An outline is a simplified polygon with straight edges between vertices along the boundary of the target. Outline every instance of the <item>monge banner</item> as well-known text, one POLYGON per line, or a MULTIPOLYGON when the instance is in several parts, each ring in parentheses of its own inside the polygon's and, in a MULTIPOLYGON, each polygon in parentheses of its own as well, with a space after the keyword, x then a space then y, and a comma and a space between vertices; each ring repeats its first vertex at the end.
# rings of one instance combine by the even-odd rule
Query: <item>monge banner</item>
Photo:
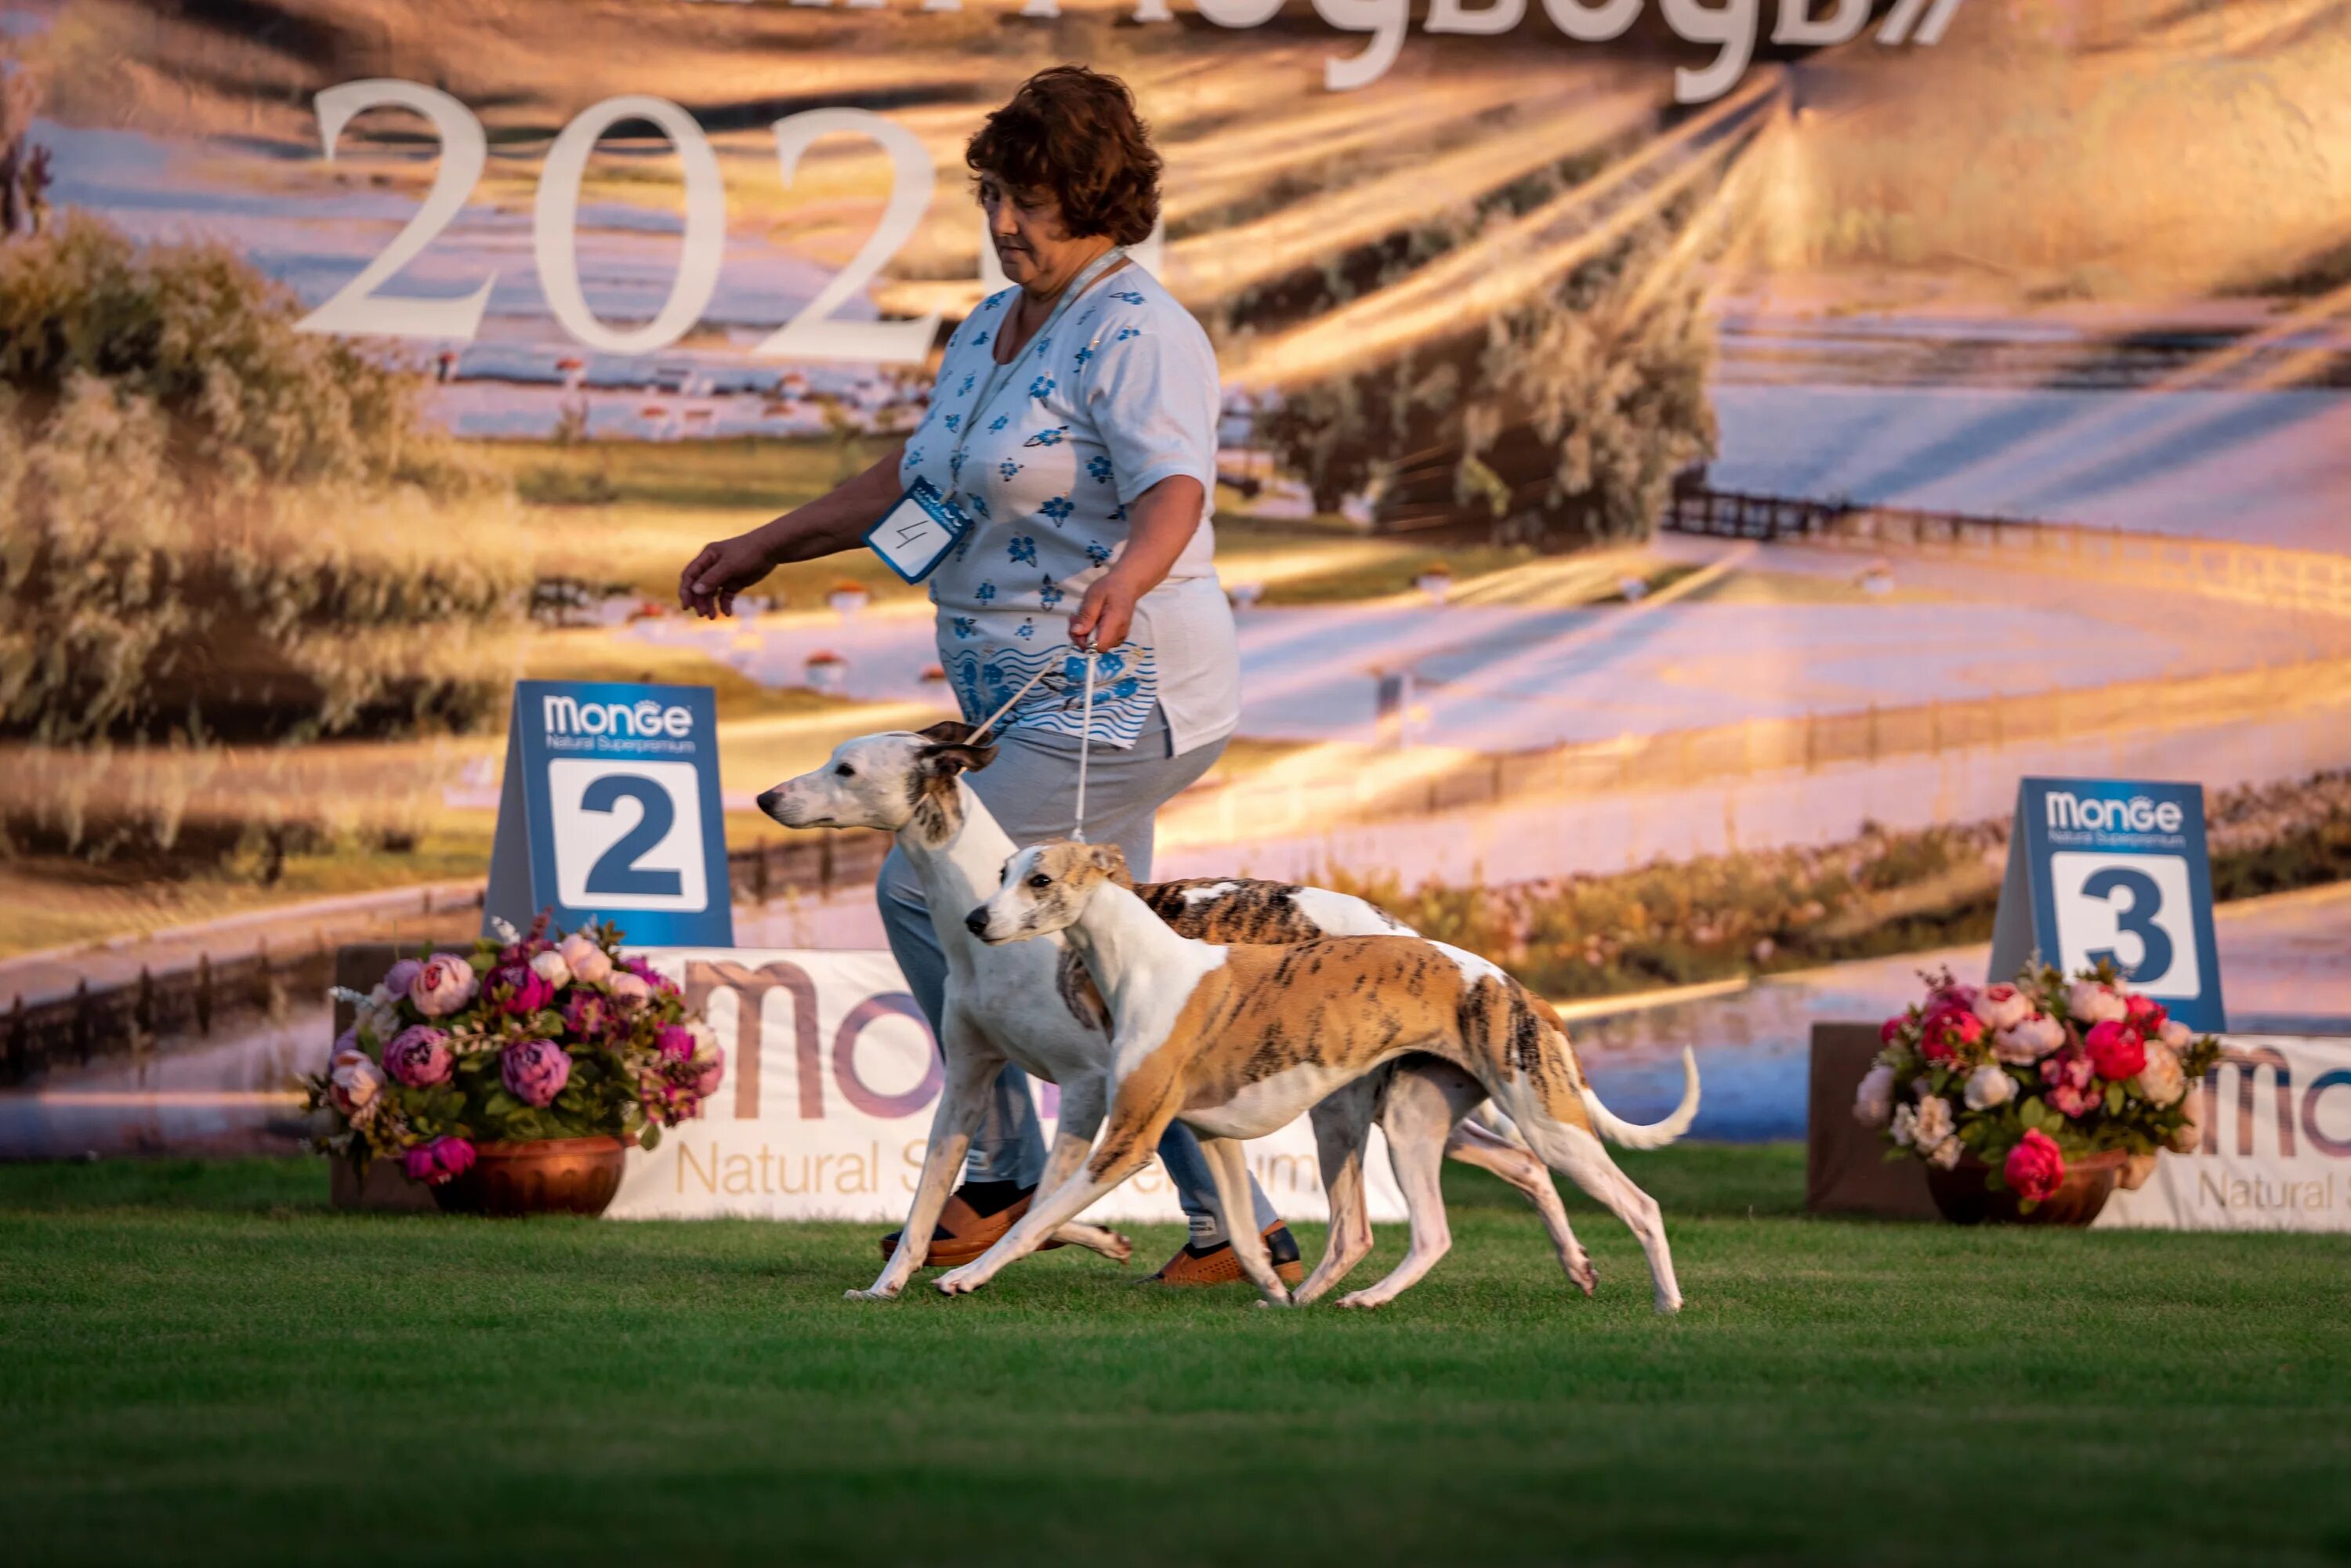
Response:
MULTIPOLYGON (((611 1214, 622 1218, 702 1218, 734 1215, 779 1219, 902 1220, 911 1200, 945 1075, 936 1045, 889 953, 711 948, 657 950, 647 956, 684 988, 689 1005, 702 1010, 728 1049, 728 1079, 700 1118, 669 1133, 653 1151, 635 1154, 611 1214)), ((1251 1170, 1285 1218, 1322 1219, 1328 1212, 1311 1129, 1303 1119, 1249 1145, 1251 1170)), ((1157 1161, 1088 1212, 1092 1218, 1178 1222, 1183 1217, 1165 1171, 1157 1161)), ((1404 1207, 1376 1131, 1365 1174, 1374 1219, 1401 1219, 1404 1207)), ((1031 1081, 1050 1143, 1060 1102, 1056 1086, 1031 1081)))
POLYGON ((2139 1191, 2115 1193, 2096 1222, 2100 1227, 2202 1229, 2351 1230, 2351 1040, 2252 1036, 2230 1038, 2223 1060, 2200 1088, 2201 1145, 2191 1155, 2164 1154, 2149 1181, 2139 1191))

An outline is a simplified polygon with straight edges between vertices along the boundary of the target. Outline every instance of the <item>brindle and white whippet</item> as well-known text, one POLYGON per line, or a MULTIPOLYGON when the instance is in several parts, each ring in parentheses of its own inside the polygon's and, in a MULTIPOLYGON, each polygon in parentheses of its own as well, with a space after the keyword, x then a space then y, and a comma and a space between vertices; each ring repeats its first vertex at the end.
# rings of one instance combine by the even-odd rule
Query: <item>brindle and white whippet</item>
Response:
MULTIPOLYGON (((1660 1147, 1686 1132, 1698 1113, 1698 1085, 1694 1056, 1686 1050, 1683 1102, 1666 1121, 1645 1128, 1614 1117, 1590 1089, 1556 1011, 1485 959, 1441 943, 1399 936, 1340 936, 1286 946, 1220 945, 1182 937, 1114 879, 1112 857, 1081 842, 1035 845, 1010 859, 998 890, 966 917, 973 936, 995 945, 1064 932, 1099 986, 1114 1019, 1110 1108, 1099 1148, 980 1258, 935 1281, 948 1294, 969 1292, 1142 1168, 1169 1122, 1180 1118, 1200 1136, 1225 1213, 1249 1214, 1243 1141, 1272 1132, 1352 1081, 1410 1052, 1436 1056, 1467 1074, 1514 1121, 1534 1152, 1626 1222, 1646 1252, 1658 1312, 1676 1312, 1682 1305, 1658 1206, 1614 1165, 1600 1138, 1635 1148, 1660 1147)), ((1238 1260, 1270 1305, 1291 1301, 1253 1230, 1227 1225, 1238 1260)), ((1377 1305, 1410 1284, 1436 1260, 1417 1245, 1393 1276, 1342 1304, 1377 1305)))
MULTIPOLYGON (((1008 1060, 1061 1087, 1057 1134, 1038 1192, 1061 1187, 1085 1158, 1109 1101, 1110 1020, 1092 983, 1060 936, 1015 946, 985 945, 967 928, 963 914, 995 889, 1016 847, 961 776, 992 760, 996 747, 972 739, 974 727, 950 720, 921 732, 885 732, 844 741, 821 768, 780 784, 758 798, 761 810, 788 828, 862 827, 891 831, 920 879, 949 972, 940 1043, 946 1079, 902 1239, 871 1288, 847 1292, 852 1300, 897 1297, 925 1256, 996 1075, 1008 1060)), ((1352 1083, 1313 1113, 1319 1152, 1332 1206, 1331 1246, 1300 1293, 1311 1301, 1371 1249, 1362 1161, 1370 1125, 1381 1124, 1399 1172, 1416 1172, 1409 1198, 1418 1239, 1424 1209, 1444 1223, 1435 1175, 1446 1154, 1500 1175, 1537 1207, 1563 1268, 1589 1293, 1593 1275, 1545 1168, 1533 1155, 1461 1118, 1485 1098, 1476 1081, 1447 1062, 1423 1056, 1352 1083)), ((1149 884, 1134 891, 1173 929, 1217 940, 1280 944, 1336 935, 1409 931, 1367 901, 1326 890, 1237 877, 1149 884)), ((1068 1218, 1037 1237, 1082 1245, 1123 1261, 1132 1247, 1122 1235, 1068 1218)), ((1134 889, 1116 849, 1096 850, 1111 876, 1134 889)))

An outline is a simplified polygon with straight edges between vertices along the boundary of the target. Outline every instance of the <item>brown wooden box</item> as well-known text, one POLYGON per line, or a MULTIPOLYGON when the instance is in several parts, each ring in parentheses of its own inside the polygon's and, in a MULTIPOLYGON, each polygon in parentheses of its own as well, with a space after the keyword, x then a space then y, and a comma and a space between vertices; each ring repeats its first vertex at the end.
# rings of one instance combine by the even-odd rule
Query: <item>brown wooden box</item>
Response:
POLYGON ((1851 1113, 1855 1093, 1881 1045, 1877 1024, 1823 1022, 1812 1026, 1807 1120, 1807 1207, 1810 1211, 1925 1219, 1940 1218, 1926 1186, 1923 1164, 1910 1157, 1890 1162, 1884 1157, 1885 1143, 1879 1130, 1856 1124, 1851 1113))

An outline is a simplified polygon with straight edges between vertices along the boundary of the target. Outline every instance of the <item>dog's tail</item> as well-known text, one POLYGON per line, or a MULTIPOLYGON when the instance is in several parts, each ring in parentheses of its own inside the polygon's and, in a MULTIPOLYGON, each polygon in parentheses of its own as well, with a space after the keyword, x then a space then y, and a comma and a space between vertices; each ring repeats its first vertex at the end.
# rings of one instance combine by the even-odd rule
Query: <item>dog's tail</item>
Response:
POLYGON ((1649 1150, 1665 1146, 1677 1140, 1693 1124, 1699 1106, 1700 1090, 1698 1072, 1693 1051, 1686 1045, 1682 1054, 1685 1075, 1684 1093, 1676 1109, 1663 1121, 1645 1125, 1628 1124, 1609 1111, 1588 1085, 1581 1089, 1581 1100, 1596 1130, 1610 1142, 1632 1150, 1649 1150))

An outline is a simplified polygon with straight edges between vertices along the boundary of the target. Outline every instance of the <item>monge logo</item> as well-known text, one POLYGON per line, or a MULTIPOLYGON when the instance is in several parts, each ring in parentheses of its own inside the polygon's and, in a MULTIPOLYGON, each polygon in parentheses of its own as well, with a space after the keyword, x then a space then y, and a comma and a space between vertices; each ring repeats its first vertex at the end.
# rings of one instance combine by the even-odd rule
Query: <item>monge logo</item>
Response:
POLYGON ((2053 831, 2148 831, 2178 832, 2183 824, 2183 814, 2178 803, 2168 801, 2158 804, 2141 795, 2124 800, 2098 797, 2082 798, 2066 791, 2051 791, 2046 798, 2048 825, 2053 831))
POLYGON ((633 703, 581 703, 569 695, 549 695, 543 698, 544 725, 548 735, 577 734, 648 738, 660 737, 683 737, 689 735, 693 719, 689 709, 681 706, 665 706, 650 698, 633 703))

